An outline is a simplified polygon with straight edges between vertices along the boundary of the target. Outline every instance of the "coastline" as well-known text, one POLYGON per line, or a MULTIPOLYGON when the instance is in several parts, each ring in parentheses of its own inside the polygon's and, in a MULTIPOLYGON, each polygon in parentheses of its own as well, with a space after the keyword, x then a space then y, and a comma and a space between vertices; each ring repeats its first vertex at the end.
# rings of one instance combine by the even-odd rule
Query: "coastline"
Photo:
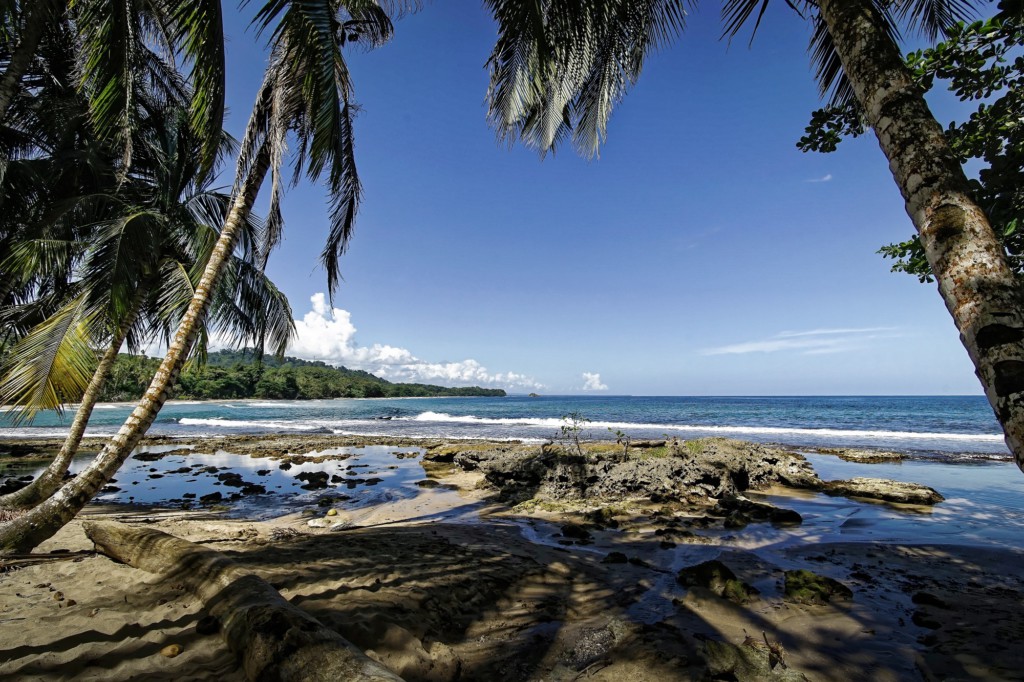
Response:
MULTIPOLYGON (((96 504, 39 549, 43 552, 89 550, 80 521, 97 517, 153 527, 220 549, 283 589, 285 596, 409 680, 447 680, 473 678, 521 680, 667 680, 700 679, 718 659, 709 653, 709 641, 741 654, 745 635, 764 633, 785 647, 787 666, 811 679, 1021 679, 1024 657, 1008 644, 1024 633, 1024 616, 1016 612, 1024 584, 1016 568, 1024 558, 1021 548, 954 535, 918 535, 916 543, 885 530, 888 517, 900 517, 911 531, 928 518, 943 524, 943 502, 929 508, 823 496, 817 491, 772 487, 743 493, 752 502, 807 510, 799 527, 752 521, 744 527, 724 528, 709 507, 634 497, 615 501, 536 496, 530 500, 503 499, 489 472, 506 467, 522 446, 503 443, 358 437, 253 435, 229 439, 199 439, 189 444, 222 453, 234 450, 260 467, 270 460, 292 473, 334 466, 362 479, 382 465, 358 469, 367 460, 417 474, 396 484, 327 487, 310 493, 299 509, 265 520, 230 518, 231 506, 209 505, 188 510, 96 504), (819 604, 794 602, 785 595, 786 571, 806 569, 850 587, 853 597, 819 604), (682 569, 718 560, 759 594, 738 604, 710 586, 680 584, 682 569), (366 489, 373 497, 352 507, 340 498, 366 489)), ((203 610, 192 596, 99 555, 29 566, 0 575, 0 621, 6 633, 0 674, 59 679, 102 671, 113 680, 140 674, 148 679, 243 679, 219 639, 195 631, 203 610), (167 660, 158 650, 171 642, 184 646, 183 655, 167 660)), ((814 454, 814 458, 870 475, 879 465, 814 454)), ((181 451, 180 438, 148 441, 147 450, 181 451)), ((206 461, 196 452, 166 456, 168 468, 182 461, 206 461)), ((774 456, 772 449, 749 443, 754 452, 774 456)))

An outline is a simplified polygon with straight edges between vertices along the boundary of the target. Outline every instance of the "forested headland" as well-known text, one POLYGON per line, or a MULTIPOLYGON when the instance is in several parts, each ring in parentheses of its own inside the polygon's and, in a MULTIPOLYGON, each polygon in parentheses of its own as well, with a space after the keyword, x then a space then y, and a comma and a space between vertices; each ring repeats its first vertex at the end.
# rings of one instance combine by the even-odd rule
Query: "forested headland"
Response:
MULTIPOLYGON (((394 383, 364 371, 332 366, 320 361, 309 361, 291 357, 277 358, 265 354, 259 363, 250 350, 222 350, 208 355, 206 364, 186 366, 173 390, 172 397, 180 399, 242 399, 246 398, 291 399, 468 396, 506 396, 505 390, 476 387, 451 387, 414 383, 394 383)), ((160 359, 137 355, 120 354, 117 359, 101 397, 102 401, 110 402, 135 400, 141 397, 160 363, 160 359)))

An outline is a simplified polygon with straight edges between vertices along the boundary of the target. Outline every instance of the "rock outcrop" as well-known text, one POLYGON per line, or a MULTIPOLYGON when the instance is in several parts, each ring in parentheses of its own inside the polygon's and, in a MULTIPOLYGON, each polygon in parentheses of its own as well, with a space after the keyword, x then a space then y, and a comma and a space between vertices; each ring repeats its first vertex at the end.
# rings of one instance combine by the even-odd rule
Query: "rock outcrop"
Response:
POLYGON ((823 483, 822 491, 831 495, 850 497, 857 497, 905 504, 928 505, 933 505, 945 499, 942 495, 930 487, 919 484, 895 481, 887 479, 869 478, 858 477, 853 479, 829 481, 823 483))
POLYGON ((649 447, 634 447, 632 453, 624 454, 621 448, 595 444, 585 447, 582 455, 551 444, 541 447, 518 444, 482 446, 449 446, 429 451, 423 459, 430 461, 451 462, 465 470, 479 470, 490 484, 497 488, 504 500, 517 501, 540 496, 552 499, 649 499, 654 502, 673 501, 700 504, 779 484, 792 487, 816 489, 823 485, 809 464, 801 455, 765 445, 720 439, 708 439, 699 453, 662 443, 649 447))

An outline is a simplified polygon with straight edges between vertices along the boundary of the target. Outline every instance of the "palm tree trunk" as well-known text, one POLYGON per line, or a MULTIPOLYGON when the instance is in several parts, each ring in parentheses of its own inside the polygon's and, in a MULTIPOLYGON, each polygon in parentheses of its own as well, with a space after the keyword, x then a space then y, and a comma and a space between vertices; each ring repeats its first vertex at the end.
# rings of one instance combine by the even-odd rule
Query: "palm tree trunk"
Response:
POLYGON ((942 296, 975 367, 989 401, 1004 430, 1006 442, 1020 468, 1024 470, 1024 297, 1006 260, 1004 251, 985 214, 972 199, 963 169, 951 151, 941 128, 926 104, 921 90, 915 85, 872 0, 819 0, 818 7, 869 124, 874 130, 905 201, 906 210, 917 229, 942 296))
POLYGON ((268 157, 261 153, 240 186, 201 279, 164 358, 145 394, 117 433, 87 468, 50 498, 24 515, 0 526, 0 554, 29 551, 53 535, 76 515, 113 476, 141 440, 166 401, 179 373, 202 326, 216 282, 233 250, 240 227, 249 215, 268 169, 268 157))
POLYGON ((127 318, 121 325, 101 359, 82 397, 65 441, 55 458, 44 472, 27 486, 10 494, 0 497, 0 508, 11 509, 31 509, 54 494, 63 484, 65 475, 74 456, 77 452, 93 410, 129 330, 136 320, 150 287, 150 283, 144 283, 137 291, 127 318))

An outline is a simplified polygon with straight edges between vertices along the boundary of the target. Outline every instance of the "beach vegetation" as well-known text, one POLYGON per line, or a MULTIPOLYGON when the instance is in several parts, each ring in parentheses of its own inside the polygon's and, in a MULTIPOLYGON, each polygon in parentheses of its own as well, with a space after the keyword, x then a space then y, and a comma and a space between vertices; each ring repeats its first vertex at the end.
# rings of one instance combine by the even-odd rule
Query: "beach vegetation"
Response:
POLYGON ((683 445, 688 453, 692 456, 698 456, 704 453, 707 447, 708 439, 699 438, 697 439, 690 439, 683 442, 683 445))
MULTIPOLYGON (((180 317, 212 248, 230 197, 210 187, 211 177, 202 166, 203 145, 189 124, 189 90, 168 64, 151 60, 136 75, 141 79, 159 67, 170 84, 138 88, 135 97, 142 112, 131 131, 132 163, 127 166, 119 142, 97 139, 89 114, 89 99, 77 82, 73 24, 67 19, 45 31, 39 42, 40 55, 23 72, 39 86, 16 93, 6 108, 8 132, 21 134, 23 149, 5 165, 9 182, 0 191, 0 202, 11 209, 0 218, 0 238, 8 248, 0 270, 0 288, 8 294, 0 316, 4 331, 4 350, 0 366, 0 402, 15 408, 6 415, 15 421, 30 419, 39 409, 61 409, 66 401, 79 403, 64 443, 48 469, 27 487, 0 498, 0 506, 32 507, 59 488, 123 344, 136 351, 156 338, 167 338, 180 317)), ((210 322, 223 338, 247 341, 281 353, 293 330, 292 313, 285 296, 265 277, 259 257, 244 247, 228 258, 227 273, 214 292, 210 322)), ((251 244, 262 223, 253 216, 244 227, 244 244, 251 244)), ((222 157, 231 152, 233 141, 222 133, 218 152, 222 157)), ((195 352, 201 359, 209 331, 205 325, 195 352)))
POLYGON ((585 456, 581 438, 586 425, 591 421, 578 411, 573 411, 563 416, 557 439, 567 453, 574 453, 581 457, 585 456))
MULTIPOLYGON (((25 551, 44 541, 71 519, 117 471, 155 420, 201 334, 219 282, 223 280, 265 180, 271 179, 268 216, 255 251, 267 256, 280 238, 286 140, 294 141, 291 163, 295 178, 326 179, 331 208, 328 239, 321 256, 332 296, 339 280, 338 260, 353 232, 361 191, 353 154, 353 84, 343 55, 346 47, 372 48, 386 43, 394 32, 390 15, 375 2, 268 2, 259 9, 253 22, 258 35, 266 37, 270 53, 267 67, 237 157, 234 187, 222 223, 180 316, 169 337, 168 351, 136 408, 91 464, 53 496, 21 518, 0 527, 0 545, 3 551, 25 551)), ((23 28, 38 26, 36 9, 45 4, 55 11, 39 19, 45 25, 72 20, 82 67, 78 85, 91 93, 89 118, 99 138, 113 140, 122 153, 122 176, 130 169, 135 152, 131 136, 141 112, 136 95, 140 84, 175 82, 175 78, 135 78, 136 68, 147 68, 158 56, 147 41, 154 40, 167 54, 181 54, 192 67, 192 122, 210 118, 216 125, 205 127, 204 150, 221 135, 224 84, 223 35, 219 1, 209 0, 147 4, 144 10, 130 4, 92 0, 65 7, 59 2, 12 4, 3 38, 9 48, 31 47, 30 63, 36 51, 23 28), (153 8, 174 10, 169 17, 147 15, 153 8)), ((13 91, 29 92, 18 73, 13 91)), ((0 123, 8 125, 10 108, 0 112, 0 123)))
MULTIPOLYGON (((874 130, 918 235, 931 271, 1020 468, 1024 466, 1024 309, 1016 275, 984 209, 974 198, 956 152, 950 145, 899 49, 899 37, 912 32, 934 42, 958 22, 972 20, 979 1, 910 0, 899 3, 881 3, 874 0, 819 0, 815 2, 784 2, 810 29, 810 51, 821 93, 835 106, 856 101, 866 127, 874 130)), ((498 27, 498 37, 489 61, 488 116, 500 139, 533 147, 544 155, 569 142, 584 156, 595 157, 607 134, 607 124, 613 110, 640 76, 646 57, 683 33, 687 3, 626 0, 569 8, 559 5, 544 6, 525 0, 487 0, 498 27)), ((768 0, 728 0, 723 5, 724 35, 732 38, 752 24, 755 32, 769 4, 768 0)), ((1002 0, 1001 15, 1019 17, 1022 11, 1019 0, 1002 0)))
MULTIPOLYGON (((950 146, 960 163, 976 169, 968 179, 973 198, 985 211, 1004 247, 1010 266, 1019 278, 1024 278, 1024 57, 1019 56, 1024 43, 1024 17, 1004 12, 983 21, 960 22, 950 27, 944 40, 936 46, 914 51, 906 55, 905 62, 919 87, 929 92, 942 83, 959 101, 977 105, 965 120, 949 122, 944 131, 950 146)), ((851 101, 813 111, 805 134, 796 145, 803 151, 833 152, 845 137, 857 137, 865 132, 864 116, 857 103, 851 101)), ((919 235, 914 234, 904 241, 883 246, 878 253, 895 261, 891 270, 916 276, 922 283, 935 281, 919 235)))
MULTIPOLYGON (((208 353, 205 363, 185 367, 171 393, 177 399, 202 400, 259 398, 300 400, 313 399, 390 397, 486 396, 499 397, 506 395, 505 390, 479 387, 449 387, 416 383, 394 383, 364 371, 331 366, 319 361, 308 361, 293 357, 264 355, 260 361, 253 349, 241 350, 223 350, 208 353)), ((106 401, 138 400, 159 365, 159 359, 121 354, 116 360, 113 375, 122 379, 111 382, 101 398, 106 401)))
POLYGON ((608 431, 616 438, 615 443, 623 447, 623 456, 628 457, 631 441, 631 437, 620 429, 618 430, 614 430, 610 427, 608 427, 608 431))

